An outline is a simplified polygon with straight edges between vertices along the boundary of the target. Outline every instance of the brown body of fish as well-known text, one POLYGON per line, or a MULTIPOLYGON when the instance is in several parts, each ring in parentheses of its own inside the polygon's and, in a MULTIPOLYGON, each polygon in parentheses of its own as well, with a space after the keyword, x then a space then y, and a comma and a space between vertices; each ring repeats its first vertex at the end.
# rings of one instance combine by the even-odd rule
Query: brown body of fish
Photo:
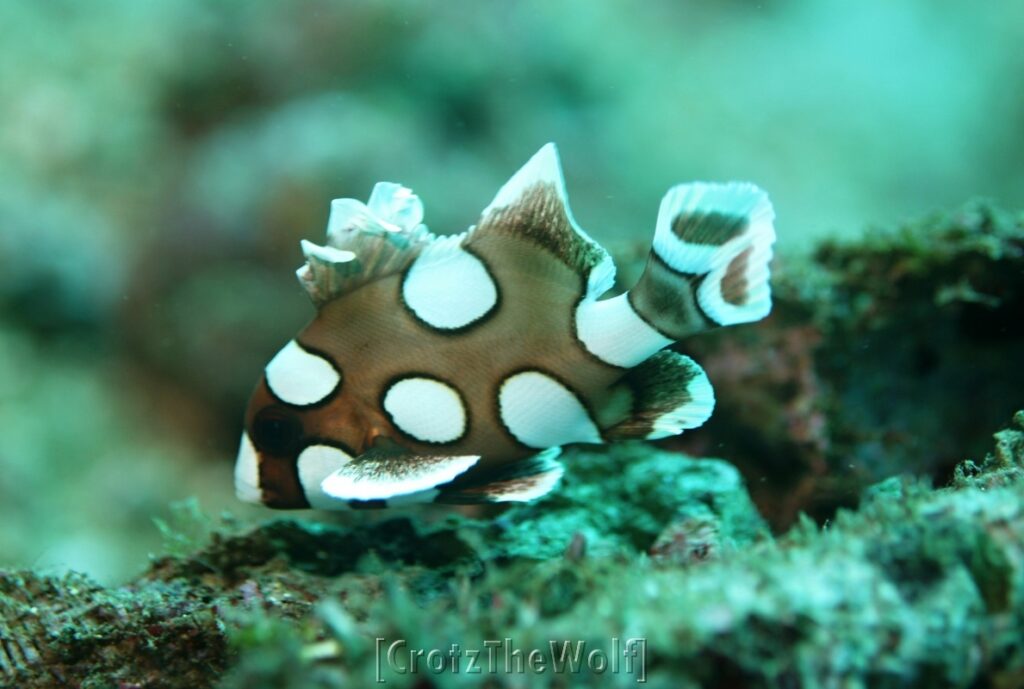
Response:
MULTIPOLYGON (((385 506, 382 496, 458 502, 534 499, 557 483, 562 471, 546 448, 524 442, 521 430, 511 427, 501 403, 502 386, 519 372, 535 372, 558 388, 556 398, 538 392, 538 420, 548 406, 553 414, 565 413, 565 394, 572 396, 587 419, 566 419, 566 432, 552 446, 581 441, 597 442, 632 437, 660 437, 703 422, 714 401, 701 368, 685 357, 657 350, 681 336, 726 323, 700 304, 740 310, 758 281, 765 282, 773 232, 757 228, 734 213, 709 223, 706 209, 682 209, 670 220, 676 240, 683 259, 654 252, 641 283, 619 302, 607 326, 624 328, 620 345, 614 332, 596 339, 592 332, 605 326, 587 320, 587 332, 581 336, 581 303, 596 300, 592 278, 610 260, 597 244, 576 228, 566 203, 553 146, 544 150, 554 161, 539 173, 523 168, 513 202, 488 210, 457 245, 482 265, 496 292, 486 313, 454 328, 425 322, 403 293, 409 273, 431 240, 408 242, 400 266, 334 295, 310 290, 318 304, 318 315, 295 339, 302 351, 328 362, 339 378, 329 394, 308 404, 291 404, 277 396, 264 374, 251 397, 236 477, 240 497, 278 508, 385 506), (397 382, 412 378, 436 381, 455 394, 462 409, 461 432, 440 442, 418 437, 390 414, 385 399, 397 382), (697 298, 702 276, 668 266, 724 245, 730 254, 707 263, 719 267, 714 302, 697 298), (325 480, 331 448, 338 450, 338 481, 325 480), (635 366, 605 352, 636 347, 635 366), (685 226, 683 212, 701 221, 685 226)), ((764 310, 763 304, 751 304, 746 321, 764 310)), ((747 210, 765 215, 758 196, 747 210)), ((312 281, 313 256, 305 279, 312 281)))

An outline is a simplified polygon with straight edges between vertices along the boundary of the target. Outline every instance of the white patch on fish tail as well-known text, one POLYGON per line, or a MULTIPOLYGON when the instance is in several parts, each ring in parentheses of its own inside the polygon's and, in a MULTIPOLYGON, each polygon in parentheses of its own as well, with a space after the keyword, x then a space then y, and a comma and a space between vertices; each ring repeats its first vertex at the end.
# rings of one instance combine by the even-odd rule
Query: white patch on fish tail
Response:
POLYGON ((417 319, 430 327, 445 331, 465 328, 481 320, 494 310, 500 300, 498 287, 483 261, 459 245, 455 238, 436 241, 425 248, 406 273, 402 285, 402 298, 417 319))
POLYGON ((729 325, 760 320, 770 313, 772 305, 769 277, 769 264, 773 254, 771 242, 762 237, 754 239, 753 244, 728 262, 712 270, 700 285, 697 291, 698 302, 708 317, 721 325, 729 325), (730 290, 729 283, 738 284, 741 291, 740 300, 729 299, 726 295, 730 290))
POLYGON ((511 435, 522 444, 530 448, 543 449, 574 442, 602 443, 601 435, 586 407, 572 390, 551 376, 540 371, 530 370, 511 375, 502 382, 498 397, 501 420, 511 435))
POLYGON ((257 452, 247 433, 243 432, 234 470, 235 493, 238 499, 244 502, 259 504, 263 501, 262 491, 260 487, 259 466, 259 460, 257 452))
POLYGON ((676 271, 689 274, 702 274, 727 261, 749 243, 750 233, 746 228, 755 221, 771 220, 771 206, 766 194, 752 183, 715 183, 696 182, 678 185, 667 192, 660 205, 654 242, 655 252, 676 271), (700 219, 712 215, 737 221, 727 228, 723 223, 687 223, 688 218, 700 219))
POLYGON ((420 376, 410 376, 399 380, 388 387, 382 399, 382 406, 397 429, 417 441, 429 443, 447 443, 456 441, 465 435, 469 423, 465 403, 460 393, 453 387, 437 379, 420 376))
POLYGON ((718 325, 729 325, 759 320, 769 313, 771 308, 768 265, 772 256, 772 245, 775 240, 774 211, 766 193, 753 184, 736 182, 720 184, 698 182, 673 187, 661 202, 653 248, 655 255, 674 271, 686 275, 705 275, 697 291, 697 300, 705 314, 718 325))
POLYGON ((297 461, 297 468, 299 480, 307 500, 313 509, 338 510, 345 510, 349 507, 346 501, 337 499, 325 493, 321 485, 326 478, 354 459, 350 454, 339 448, 327 445, 311 445, 303 450, 299 455, 297 461))
POLYGON ((335 391, 341 382, 341 375, 332 363, 322 356, 307 351, 293 339, 270 361, 265 370, 266 383, 271 393, 282 402, 295 406, 306 406, 322 402, 335 391))
POLYGON ((637 314, 625 294, 601 301, 583 300, 576 310, 575 319, 577 337, 586 350, 606 363, 625 368, 633 367, 673 342, 653 328, 637 314))

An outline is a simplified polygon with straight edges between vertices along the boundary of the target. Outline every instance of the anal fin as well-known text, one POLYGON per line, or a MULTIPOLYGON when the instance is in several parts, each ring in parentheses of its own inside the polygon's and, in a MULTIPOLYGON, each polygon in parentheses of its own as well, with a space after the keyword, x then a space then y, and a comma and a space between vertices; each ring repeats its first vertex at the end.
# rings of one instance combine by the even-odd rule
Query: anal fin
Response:
POLYGON ((703 369, 690 358, 672 351, 663 351, 654 355, 628 372, 622 381, 633 392, 633 409, 629 416, 605 431, 605 436, 610 440, 638 438, 657 439, 675 435, 703 424, 711 415, 715 402, 713 389, 703 369))
POLYGON ((522 460, 501 467, 487 474, 476 476, 471 481, 458 479, 442 489, 433 502, 451 504, 471 504, 533 501, 549 493, 556 487, 565 469, 558 458, 562 448, 554 447, 522 460))

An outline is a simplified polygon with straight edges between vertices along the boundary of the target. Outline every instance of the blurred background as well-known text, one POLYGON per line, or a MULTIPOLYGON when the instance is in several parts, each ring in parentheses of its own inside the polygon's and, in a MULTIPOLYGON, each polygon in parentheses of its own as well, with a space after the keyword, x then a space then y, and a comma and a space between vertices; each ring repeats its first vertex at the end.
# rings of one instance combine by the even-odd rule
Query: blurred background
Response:
POLYGON ((983 194, 1010 208, 1024 207, 1024 5, 905 2, 692 2, 600 3, 590 0, 426 3, 422 2, 99 0, 89 3, 0 1, 0 566, 83 570, 108 583, 138 572, 162 545, 152 518, 167 518, 170 503, 195 495, 209 514, 229 509, 243 521, 271 515, 233 499, 231 472, 245 399, 266 361, 313 313, 292 272, 301 262, 298 240, 323 238, 330 198, 367 196, 374 182, 387 179, 411 186, 424 199, 430 229, 444 233, 464 230, 513 171, 547 140, 558 142, 576 217, 591 234, 614 249, 649 241, 660 196, 673 183, 696 179, 750 179, 769 191, 777 208, 780 254, 803 252, 819 237, 854 234, 983 194))

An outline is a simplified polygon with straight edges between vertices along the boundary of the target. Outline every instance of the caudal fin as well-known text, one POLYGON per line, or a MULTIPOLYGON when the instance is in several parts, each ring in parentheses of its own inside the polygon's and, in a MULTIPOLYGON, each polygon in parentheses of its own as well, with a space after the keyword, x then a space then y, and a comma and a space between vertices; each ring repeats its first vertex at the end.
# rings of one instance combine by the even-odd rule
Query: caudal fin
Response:
POLYGON ((626 294, 602 301, 582 300, 576 312, 576 333, 583 345, 594 355, 612 365, 630 369, 673 342, 714 327, 757 321, 767 315, 771 308, 768 266, 775 237, 774 212, 766 193, 751 183, 695 183, 676 186, 667 193, 661 203, 652 250, 645 271, 636 285, 626 294))
POLYGON ((774 211, 766 193, 750 183, 694 183, 676 186, 668 192, 661 203, 653 247, 645 273, 630 294, 631 303, 641 317, 666 336, 676 340, 705 329, 755 321, 767 315, 771 308, 768 265, 772 255, 774 211))

